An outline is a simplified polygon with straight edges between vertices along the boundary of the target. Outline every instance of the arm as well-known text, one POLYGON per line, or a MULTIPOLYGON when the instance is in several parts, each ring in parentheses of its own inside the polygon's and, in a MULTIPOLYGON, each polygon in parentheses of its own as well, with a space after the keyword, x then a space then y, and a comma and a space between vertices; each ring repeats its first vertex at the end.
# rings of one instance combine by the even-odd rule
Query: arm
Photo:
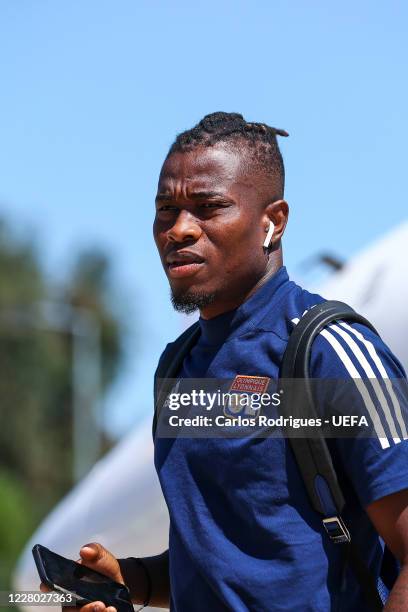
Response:
MULTIPOLYGON (((149 573, 152 586, 151 596, 149 605, 153 607, 169 608, 170 596, 169 565, 168 551, 168 550, 159 555, 141 558, 142 561, 149 573)), ((148 585, 145 573, 142 567, 132 558, 118 559, 123 578, 130 591, 132 602, 136 604, 143 604, 145 600, 148 589, 148 585)))
POLYGON ((401 570, 398 578, 390 594, 389 598, 383 612, 402 612, 408 609, 408 489, 405 490, 386 496, 378 500, 367 506, 366 510, 374 526, 390 550, 401 563, 401 570))
POLYGON ((400 573, 385 607, 386 612, 400 612, 408 610, 408 408, 408 386, 404 369, 396 357, 378 336, 363 325, 342 323, 328 326, 316 339, 313 356, 313 377, 350 381, 347 385, 340 384, 322 400, 322 406, 348 407, 352 414, 368 416, 371 423, 377 422, 371 436, 353 439, 339 438, 334 442, 341 463, 361 504, 365 508, 372 523, 389 548, 402 565, 400 573))

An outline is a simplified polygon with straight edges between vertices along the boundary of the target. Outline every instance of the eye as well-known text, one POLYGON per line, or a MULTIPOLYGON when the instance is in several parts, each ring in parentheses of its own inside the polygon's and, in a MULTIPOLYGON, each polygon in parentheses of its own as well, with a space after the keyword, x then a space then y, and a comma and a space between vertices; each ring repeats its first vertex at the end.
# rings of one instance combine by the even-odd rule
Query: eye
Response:
POLYGON ((162 205, 157 208, 158 213, 159 212, 164 212, 173 211, 177 210, 177 207, 170 205, 162 205))
POLYGON ((200 205, 200 208, 205 209, 214 209, 221 208, 225 207, 225 205, 219 202, 207 202, 200 205))

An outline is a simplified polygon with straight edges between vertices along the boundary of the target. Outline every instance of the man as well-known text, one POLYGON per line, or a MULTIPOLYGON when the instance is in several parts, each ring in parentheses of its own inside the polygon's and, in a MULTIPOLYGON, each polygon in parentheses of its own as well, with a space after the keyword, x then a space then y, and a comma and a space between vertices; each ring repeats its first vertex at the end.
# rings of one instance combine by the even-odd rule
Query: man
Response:
MULTIPOLYGON (((282 438, 168 438, 155 436, 155 463, 170 515, 169 550, 154 558, 117 560, 99 544, 90 544, 80 550, 82 562, 128 585, 135 603, 166 607, 178 612, 277 611, 369 610, 355 576, 350 570, 343 576, 344 563, 340 547, 329 541, 307 498, 303 482, 286 441, 282 438)), ((193 378, 235 379, 249 377, 276 379, 288 338, 296 322, 308 308, 323 300, 291 283, 283 266, 281 241, 288 218, 288 205, 283 198, 284 168, 275 135, 288 135, 263 124, 247 123, 239 113, 216 113, 206 116, 196 127, 178 136, 165 161, 159 179, 154 227, 154 236, 171 289, 173 307, 182 312, 200 311, 200 333, 176 376, 181 380, 193 378)), ((338 440, 333 444, 333 458, 346 498, 345 520, 371 571, 378 575, 382 554, 378 533, 401 563, 401 570, 385 610, 408 610, 408 445, 406 425, 400 418, 408 400, 388 386, 386 394, 355 394, 356 409, 374 418, 376 426, 374 438, 338 440)), ((405 377, 401 365, 375 333, 364 326, 341 324, 326 328, 314 341, 310 366, 312 378, 378 378, 387 380, 405 377)), ((107 609, 101 602, 85 605, 82 612, 107 609)))

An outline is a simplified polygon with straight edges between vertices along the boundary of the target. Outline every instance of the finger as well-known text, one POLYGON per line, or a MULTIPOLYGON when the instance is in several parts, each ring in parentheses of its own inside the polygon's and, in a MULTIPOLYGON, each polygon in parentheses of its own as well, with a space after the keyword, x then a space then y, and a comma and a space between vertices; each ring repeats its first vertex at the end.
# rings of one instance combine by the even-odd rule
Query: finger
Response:
POLYGON ((116 558, 105 548, 100 543, 93 542, 83 546, 80 550, 80 554, 82 559, 82 563, 89 568, 94 569, 118 582, 123 583, 123 578, 120 572, 120 568, 116 558))
POLYGON ((95 601, 81 607, 79 612, 101 612, 106 611, 106 607, 104 603, 100 601, 95 601))
POLYGON ((106 609, 106 612, 117 612, 116 608, 112 606, 108 606, 106 609))
POLYGON ((86 604, 81 607, 75 607, 69 606, 67 607, 63 606, 62 608, 63 612, 106 612, 106 607, 104 603, 100 601, 96 601, 86 604))
POLYGON ((80 560, 77 562, 83 563, 88 566, 92 566, 98 564, 102 561, 108 556, 106 549, 102 545, 98 543, 92 542, 81 547, 79 552, 80 556, 80 560))
POLYGON ((45 584, 41 582, 39 586, 40 591, 45 592, 51 592, 52 590, 45 584))

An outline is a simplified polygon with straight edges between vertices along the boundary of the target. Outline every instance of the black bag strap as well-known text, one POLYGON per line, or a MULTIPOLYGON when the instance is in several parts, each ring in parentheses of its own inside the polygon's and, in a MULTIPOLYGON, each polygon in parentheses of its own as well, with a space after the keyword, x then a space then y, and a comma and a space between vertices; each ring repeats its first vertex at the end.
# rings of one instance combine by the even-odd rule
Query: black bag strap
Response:
MULTIPOLYGON (((345 501, 337 477, 326 441, 321 435, 315 434, 314 438, 305 439, 289 436, 289 441, 312 506, 322 517, 323 526, 332 542, 343 544, 346 565, 350 564, 359 583, 366 600, 373 612, 383 610, 383 604, 377 588, 377 584, 351 538, 350 534, 341 516, 345 501)), ((285 412, 292 404, 293 396, 290 392, 289 379, 296 378, 309 379, 310 354, 313 342, 319 332, 332 321, 345 320, 361 323, 377 333, 372 324, 366 319, 354 311, 349 305, 333 300, 317 304, 305 313, 291 333, 283 359, 280 373, 281 385, 286 390, 282 396, 281 409, 285 412)), ((310 413, 316 416, 310 388, 306 388, 310 413)))
MULTIPOLYGON (((285 392, 282 396, 281 409, 291 408, 293 395, 290 386, 290 379, 299 378, 307 381, 309 377, 310 355, 313 342, 320 331, 331 322, 339 319, 362 323, 377 333, 375 329, 369 321, 357 313, 348 305, 342 302, 332 300, 323 302, 314 306, 304 314, 290 335, 281 366, 280 375, 282 382, 280 386, 284 388, 285 392)), ((337 511, 340 515, 344 506, 344 497, 341 491, 325 439, 317 434, 311 439, 288 437, 313 507, 319 514, 328 515, 328 510, 326 500, 324 482, 316 476, 321 475, 327 484, 332 500, 337 511)), ((313 406, 313 398, 308 387, 304 390, 308 395, 311 414, 317 416, 313 406)))

